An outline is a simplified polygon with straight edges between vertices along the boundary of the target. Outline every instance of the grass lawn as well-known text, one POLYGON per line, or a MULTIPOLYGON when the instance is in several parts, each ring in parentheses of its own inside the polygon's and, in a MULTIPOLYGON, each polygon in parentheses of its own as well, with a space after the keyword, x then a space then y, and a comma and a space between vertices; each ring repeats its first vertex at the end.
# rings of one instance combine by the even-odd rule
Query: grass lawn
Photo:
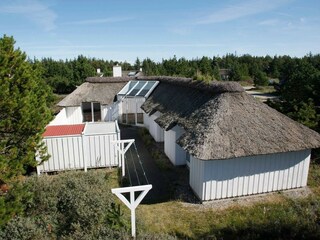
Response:
POLYGON ((284 239, 317 239, 320 235, 320 227, 319 223, 320 215, 320 166, 312 163, 309 176, 310 188, 312 193, 307 196, 294 198, 280 192, 246 199, 241 198, 232 200, 222 201, 211 204, 190 204, 178 201, 171 201, 157 204, 147 205, 140 205, 137 210, 138 228, 140 231, 152 233, 167 233, 185 239, 197 239, 201 238, 224 239, 284 239))

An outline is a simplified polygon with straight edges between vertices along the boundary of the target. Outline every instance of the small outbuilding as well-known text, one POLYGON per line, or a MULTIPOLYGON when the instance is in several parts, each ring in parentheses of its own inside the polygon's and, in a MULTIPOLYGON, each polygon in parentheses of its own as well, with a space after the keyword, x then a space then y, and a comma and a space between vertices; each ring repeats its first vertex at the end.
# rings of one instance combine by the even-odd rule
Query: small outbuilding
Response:
POLYGON ((309 167, 311 149, 320 147, 320 135, 314 131, 294 121, 247 94, 238 83, 228 82, 214 82, 209 84, 185 78, 167 78, 155 77, 160 83, 142 106, 148 122, 150 134, 151 119, 164 130, 164 144, 165 152, 174 165, 188 164, 190 173, 189 183, 195 194, 203 201, 250 195, 295 188, 306 186, 309 167), (159 113, 157 117, 151 118, 155 113, 159 113))
POLYGON ((47 148, 48 154, 50 155, 49 160, 44 162, 40 165, 37 166, 38 175, 45 172, 50 172, 70 170, 107 167, 118 166, 119 159, 118 154, 112 141, 120 140, 120 131, 117 122, 105 122, 103 123, 91 123, 68 125, 50 125, 46 127, 46 130, 43 135, 43 141, 47 148))

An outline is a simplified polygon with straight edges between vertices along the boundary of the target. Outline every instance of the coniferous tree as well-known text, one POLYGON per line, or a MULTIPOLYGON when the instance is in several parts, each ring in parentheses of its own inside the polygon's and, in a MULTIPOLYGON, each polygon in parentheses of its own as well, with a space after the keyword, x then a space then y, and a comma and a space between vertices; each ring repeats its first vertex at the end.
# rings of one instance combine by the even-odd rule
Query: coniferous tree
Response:
POLYGON ((257 71, 254 76, 254 84, 257 86, 267 86, 268 84, 268 79, 265 73, 261 71, 257 71))
POLYGON ((0 41, 0 183, 5 183, 26 172, 26 168, 36 166, 35 154, 37 150, 41 156, 45 157, 46 153, 44 147, 41 143, 41 138, 44 128, 51 118, 51 113, 48 107, 49 97, 51 93, 50 89, 41 78, 41 71, 37 64, 33 64, 26 59, 26 54, 14 48, 15 40, 11 37, 4 36, 0 41))

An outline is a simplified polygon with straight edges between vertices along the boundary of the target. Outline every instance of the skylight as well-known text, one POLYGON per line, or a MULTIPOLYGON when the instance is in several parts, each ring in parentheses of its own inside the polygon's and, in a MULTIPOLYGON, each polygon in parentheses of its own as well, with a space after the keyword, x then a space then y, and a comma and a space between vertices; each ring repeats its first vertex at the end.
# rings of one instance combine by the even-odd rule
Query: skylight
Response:
POLYGON ((157 81, 131 81, 129 82, 128 82, 118 94, 118 95, 123 96, 135 97, 135 96, 147 98, 151 93, 156 86, 157 86, 159 82, 157 81))

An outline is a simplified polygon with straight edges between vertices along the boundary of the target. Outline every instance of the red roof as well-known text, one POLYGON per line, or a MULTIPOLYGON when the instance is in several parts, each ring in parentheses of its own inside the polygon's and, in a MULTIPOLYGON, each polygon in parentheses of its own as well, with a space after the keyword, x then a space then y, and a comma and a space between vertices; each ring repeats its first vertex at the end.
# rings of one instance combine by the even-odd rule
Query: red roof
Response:
POLYGON ((59 136, 74 135, 79 135, 82 133, 85 126, 85 124, 76 124, 74 125, 62 125, 48 126, 46 127, 46 131, 44 132, 43 137, 59 136))

